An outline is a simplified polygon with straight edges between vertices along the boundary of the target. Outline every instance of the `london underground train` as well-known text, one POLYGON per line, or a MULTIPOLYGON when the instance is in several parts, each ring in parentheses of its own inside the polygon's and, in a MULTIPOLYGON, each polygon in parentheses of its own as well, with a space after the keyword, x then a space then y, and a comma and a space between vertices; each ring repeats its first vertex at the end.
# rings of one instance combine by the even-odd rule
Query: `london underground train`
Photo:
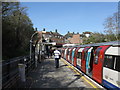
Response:
POLYGON ((115 41, 111 42, 100 43, 92 44, 82 45, 71 47, 69 49, 69 47, 65 49, 63 49, 69 52, 63 55, 66 56, 67 59, 67 56, 71 56, 71 58, 69 58, 68 62, 72 64, 73 66, 77 68, 85 74, 87 75, 100 84, 107 88, 116 88, 120 89, 120 41, 115 41), (69 55, 66 54, 71 54, 69 55), (70 53, 71 52, 73 53, 70 53), (70 62, 71 61, 73 62, 70 62))

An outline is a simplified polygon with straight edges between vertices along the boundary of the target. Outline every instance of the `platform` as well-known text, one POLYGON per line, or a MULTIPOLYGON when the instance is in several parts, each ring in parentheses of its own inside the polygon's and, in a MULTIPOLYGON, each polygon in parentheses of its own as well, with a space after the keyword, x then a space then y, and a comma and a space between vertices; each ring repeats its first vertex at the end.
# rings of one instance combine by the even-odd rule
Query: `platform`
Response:
POLYGON ((99 87, 98 86, 94 84, 86 78, 78 73, 76 70, 72 69, 70 65, 68 64, 67 63, 64 59, 60 59, 59 64, 59 68, 55 68, 55 64, 54 59, 48 59, 44 60, 42 63, 38 63, 38 67, 35 69, 30 73, 29 77, 27 77, 27 81, 29 84, 28 83, 30 89, 31 88, 83 88, 81 89, 86 88, 101 88, 99 87))

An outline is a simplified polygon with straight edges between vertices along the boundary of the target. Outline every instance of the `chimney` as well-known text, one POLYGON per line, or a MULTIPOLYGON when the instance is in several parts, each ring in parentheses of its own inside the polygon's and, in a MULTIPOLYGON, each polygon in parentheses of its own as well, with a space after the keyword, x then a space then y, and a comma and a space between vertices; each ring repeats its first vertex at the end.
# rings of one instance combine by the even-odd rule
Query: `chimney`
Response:
POLYGON ((74 35, 74 32, 73 33, 74 35))
POLYGON ((55 31, 57 34, 57 29, 55 31))
POLYGON ((70 33, 69 30, 68 33, 70 33))
POLYGON ((45 31, 45 28, 43 28, 43 31, 45 31))
POLYGON ((50 34, 52 34, 52 31, 50 31, 50 34))

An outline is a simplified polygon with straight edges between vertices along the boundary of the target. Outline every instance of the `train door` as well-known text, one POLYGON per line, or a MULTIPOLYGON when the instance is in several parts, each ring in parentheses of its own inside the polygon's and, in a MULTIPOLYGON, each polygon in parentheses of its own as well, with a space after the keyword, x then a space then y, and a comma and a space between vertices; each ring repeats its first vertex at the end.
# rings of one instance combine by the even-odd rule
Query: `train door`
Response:
POLYGON ((71 48, 69 48, 68 51, 68 60, 71 64, 70 58, 70 54, 71 48))
POLYGON ((81 62, 82 56, 82 52, 84 48, 79 48, 77 55, 77 68, 81 69, 81 62))
POLYGON ((69 48, 66 48, 64 54, 64 59, 66 59, 67 49, 69 48))
POLYGON ((73 48, 72 52, 72 56, 71 61, 72 59, 72 63, 74 66, 74 57, 76 48, 73 48))
POLYGON ((72 62, 72 52, 74 48, 71 48, 70 51, 70 60, 69 58, 71 64, 72 62))
POLYGON ((90 48, 87 53, 89 54, 87 54, 86 67, 86 74, 90 76, 91 78, 92 76, 93 64, 94 57, 94 53, 96 49, 98 46, 94 46, 90 48))
POLYGON ((87 51, 91 48, 89 47, 85 47, 82 52, 82 58, 81 65, 81 69, 85 74, 86 72, 86 63, 87 55, 87 51))
POLYGON ((91 63, 90 65, 91 54, 93 47, 92 47, 88 50, 87 54, 86 65, 86 74, 90 74, 90 72, 91 66, 90 68, 91 63))
POLYGON ((81 47, 77 47, 75 51, 74 60, 74 65, 76 68, 77 64, 77 57, 78 51, 80 48, 81 47))
POLYGON ((108 48, 105 53, 104 65, 103 68, 103 82, 102 82, 105 87, 110 88, 118 88, 119 87, 120 89, 120 54, 119 50, 120 52, 120 47, 114 47, 112 46, 108 48))
POLYGON ((69 51, 69 47, 66 52, 66 59, 68 62, 69 51))
POLYGON ((103 67, 104 56, 105 50, 110 46, 108 45, 104 46, 101 46, 96 49, 94 54, 95 56, 94 55, 93 68, 92 75, 93 79, 97 81, 98 83, 102 84, 102 73, 103 69, 102 71, 103 67))

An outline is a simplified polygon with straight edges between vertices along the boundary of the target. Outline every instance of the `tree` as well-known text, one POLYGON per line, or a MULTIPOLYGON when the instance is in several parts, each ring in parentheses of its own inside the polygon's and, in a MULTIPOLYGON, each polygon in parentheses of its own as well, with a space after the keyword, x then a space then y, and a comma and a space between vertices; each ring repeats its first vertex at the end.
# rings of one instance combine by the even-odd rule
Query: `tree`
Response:
POLYGON ((103 42, 105 42, 105 35, 101 33, 96 32, 94 33, 93 33, 89 36, 91 37, 88 37, 84 36, 83 39, 83 44, 98 43, 103 42), (99 38, 98 39, 98 37, 99 37, 99 38))
POLYGON ((18 2, 3 2, 2 5, 2 42, 3 50, 2 48, 3 59, 8 59, 18 56, 24 55, 28 53, 29 49, 29 41, 31 36, 34 32, 33 25, 29 17, 27 16, 26 11, 27 8, 25 7, 20 7, 20 3, 18 2))
POLYGON ((115 13, 111 16, 105 19, 105 21, 103 25, 104 25, 104 30, 105 28, 104 32, 106 33, 107 42, 108 41, 120 40, 119 35, 120 34, 118 28, 118 12, 115 13))

